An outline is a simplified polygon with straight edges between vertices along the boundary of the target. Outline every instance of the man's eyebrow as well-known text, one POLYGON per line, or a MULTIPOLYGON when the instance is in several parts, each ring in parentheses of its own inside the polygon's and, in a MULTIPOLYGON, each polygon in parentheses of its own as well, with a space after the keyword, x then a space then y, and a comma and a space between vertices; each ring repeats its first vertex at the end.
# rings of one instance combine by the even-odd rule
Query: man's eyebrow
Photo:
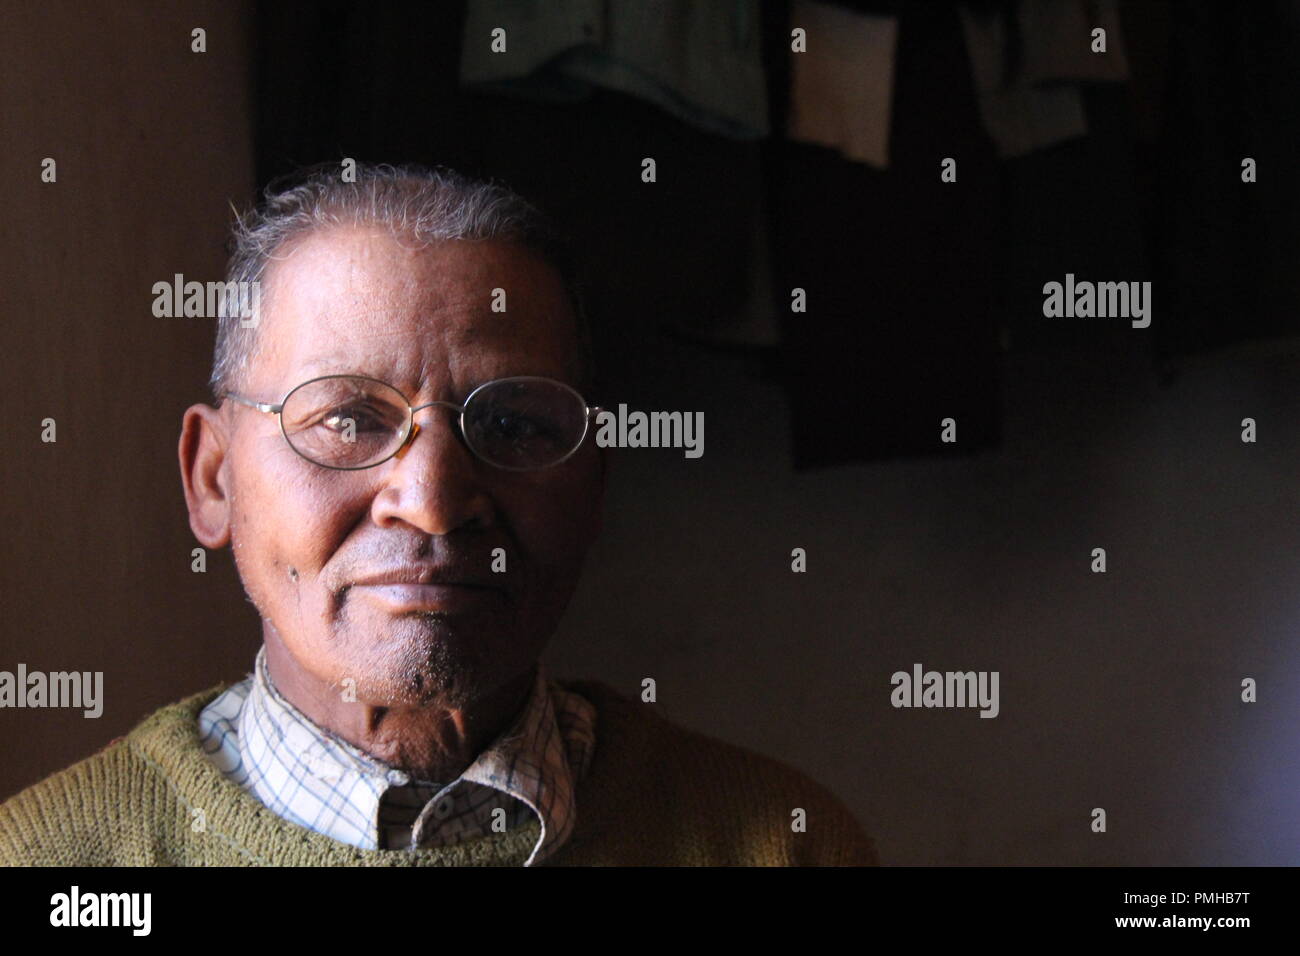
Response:
POLYGON ((324 376, 334 374, 359 375, 366 375, 370 377, 378 377, 364 371, 356 364, 355 360, 341 356, 310 360, 300 368, 299 374, 308 378, 324 376))
POLYGON ((409 397, 415 394, 424 381, 424 370, 417 366, 414 371, 404 360, 395 366, 377 363, 369 359, 359 361, 355 356, 339 353, 308 360, 294 372, 296 379, 290 387, 294 387, 315 379, 336 375, 344 375, 364 377, 388 384, 409 397))
POLYGON ((349 352, 333 352, 309 360, 299 368, 299 374, 310 378, 335 374, 344 375, 359 375, 387 381, 400 376, 407 371, 404 362, 399 361, 395 367, 386 365, 381 367, 373 362, 373 355, 359 361, 356 354, 349 352))

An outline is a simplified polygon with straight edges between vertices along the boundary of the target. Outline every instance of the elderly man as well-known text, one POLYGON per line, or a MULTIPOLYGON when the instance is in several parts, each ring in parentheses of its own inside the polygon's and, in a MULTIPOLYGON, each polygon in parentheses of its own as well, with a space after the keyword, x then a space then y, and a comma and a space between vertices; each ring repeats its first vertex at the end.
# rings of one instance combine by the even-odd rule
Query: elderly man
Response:
POLYGON ((538 661, 575 588, 586 552, 599 531, 606 453, 592 440, 588 336, 568 257, 537 210, 501 186, 471 181, 450 171, 364 166, 346 183, 336 169, 310 171, 238 222, 228 279, 261 288, 255 322, 233 313, 220 319, 212 384, 219 404, 186 411, 178 451, 191 528, 208 549, 231 545, 241 579, 262 620, 263 640, 251 677, 166 706, 98 754, 41 782, 0 806, 0 862, 11 864, 245 865, 848 864, 876 862, 873 846, 849 813, 820 786, 776 762, 670 724, 648 704, 598 683, 553 680, 538 661))

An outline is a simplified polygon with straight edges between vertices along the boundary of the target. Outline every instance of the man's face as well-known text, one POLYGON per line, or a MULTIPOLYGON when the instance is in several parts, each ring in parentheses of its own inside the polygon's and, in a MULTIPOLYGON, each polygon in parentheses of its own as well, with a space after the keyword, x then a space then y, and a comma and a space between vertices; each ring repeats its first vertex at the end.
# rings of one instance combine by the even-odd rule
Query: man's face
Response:
MULTIPOLYGON (((223 469, 233 550, 246 591, 299 667, 320 684, 342 687, 352 678, 359 702, 380 706, 428 703, 455 709, 496 690, 530 670, 556 626, 575 586, 585 552, 598 532, 603 474, 591 434, 577 454, 555 467, 529 472, 503 471, 477 459, 457 437, 454 412, 436 406, 415 414, 422 430, 400 457, 360 471, 327 470, 298 456, 283 439, 275 418, 228 401, 229 443, 223 469), (504 549, 506 572, 493 572, 493 552, 504 549), (404 587, 432 576, 432 587, 404 587)), ((382 229, 334 228, 301 238, 271 267, 257 353, 241 392, 259 401, 279 401, 292 387, 322 374, 355 373, 391 383, 416 406, 437 400, 461 403, 478 384, 515 375, 543 375, 574 385, 575 321, 559 277, 523 247, 497 242, 444 241, 421 248, 382 229), (492 289, 505 289, 507 311, 492 312, 492 289)))

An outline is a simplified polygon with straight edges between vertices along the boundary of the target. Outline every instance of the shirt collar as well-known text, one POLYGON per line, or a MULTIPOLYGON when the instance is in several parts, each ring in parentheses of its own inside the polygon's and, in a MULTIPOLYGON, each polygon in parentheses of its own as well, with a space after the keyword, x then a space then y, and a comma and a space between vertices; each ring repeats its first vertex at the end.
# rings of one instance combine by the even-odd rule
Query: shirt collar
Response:
MULTIPOLYGON (((369 849, 378 848, 379 801, 390 787, 416 783, 404 771, 384 763, 314 723, 279 693, 269 677, 264 646, 259 652, 246 701, 239 711, 238 742, 245 787, 281 816, 346 843, 369 849)), ((541 823, 541 834, 525 865, 531 865, 554 852, 571 834, 575 820, 575 785, 587 770, 594 747, 594 709, 585 699, 550 682, 545 668, 540 663, 527 702, 513 723, 478 755, 460 776, 436 791, 439 796, 459 787, 481 787, 513 797, 527 806, 541 823)), ((415 826, 416 833, 428 829, 438 797, 424 807, 415 826)), ((479 817, 480 831, 487 835, 486 818, 479 817)))

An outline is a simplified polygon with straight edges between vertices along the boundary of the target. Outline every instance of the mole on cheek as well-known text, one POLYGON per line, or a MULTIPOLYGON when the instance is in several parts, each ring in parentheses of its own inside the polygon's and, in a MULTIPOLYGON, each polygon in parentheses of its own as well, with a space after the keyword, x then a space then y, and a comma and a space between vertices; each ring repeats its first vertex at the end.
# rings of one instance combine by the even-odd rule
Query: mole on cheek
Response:
POLYGON ((292 581, 297 582, 299 577, 297 570, 293 567, 289 565, 287 574, 292 581))

